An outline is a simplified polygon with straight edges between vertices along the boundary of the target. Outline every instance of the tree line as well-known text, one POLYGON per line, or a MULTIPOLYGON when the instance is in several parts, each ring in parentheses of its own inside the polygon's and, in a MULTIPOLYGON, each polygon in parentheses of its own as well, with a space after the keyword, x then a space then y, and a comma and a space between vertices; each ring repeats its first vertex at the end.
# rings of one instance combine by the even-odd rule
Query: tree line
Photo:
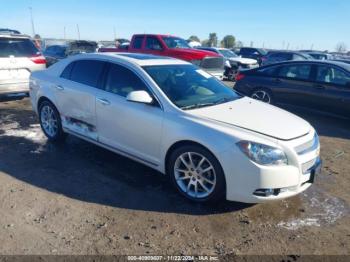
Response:
MULTIPOLYGON (((202 46, 209 47, 217 47, 219 43, 219 41, 218 37, 216 33, 210 33, 208 39, 203 40, 201 41, 198 36, 193 35, 189 37, 188 41, 193 41, 198 42, 202 44, 202 46)), ((220 42, 220 46, 226 48, 238 48, 243 46, 242 42, 240 41, 236 41, 236 38, 232 35, 226 35, 220 42)))

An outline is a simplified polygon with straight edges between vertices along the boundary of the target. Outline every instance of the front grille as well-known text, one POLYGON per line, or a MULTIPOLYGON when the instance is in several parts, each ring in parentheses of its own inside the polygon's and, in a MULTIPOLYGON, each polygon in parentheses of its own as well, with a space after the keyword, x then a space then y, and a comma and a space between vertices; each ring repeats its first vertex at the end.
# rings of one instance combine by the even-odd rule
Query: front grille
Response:
POLYGON ((223 69, 224 67, 224 58, 222 57, 207 57, 203 59, 200 65, 200 67, 204 68, 205 69, 223 69))
POLYGON ((303 144, 296 147, 295 146, 295 151, 296 151, 298 155, 303 155, 310 152, 317 150, 319 147, 319 139, 317 134, 315 132, 313 139, 303 144))

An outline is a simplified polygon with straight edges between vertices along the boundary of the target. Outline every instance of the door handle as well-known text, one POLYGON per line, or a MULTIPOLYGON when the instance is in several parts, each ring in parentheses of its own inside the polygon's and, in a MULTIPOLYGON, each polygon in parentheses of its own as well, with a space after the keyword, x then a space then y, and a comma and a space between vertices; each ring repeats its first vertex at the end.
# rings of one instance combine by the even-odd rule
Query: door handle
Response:
POLYGON ((63 91, 64 89, 64 87, 60 85, 56 85, 55 88, 60 91, 63 91))
POLYGON ((101 103, 103 105, 110 105, 110 103, 107 99, 101 98, 97 98, 97 101, 101 103))
POLYGON ((313 86, 317 89, 324 89, 326 88, 322 85, 319 85, 317 84, 313 86))

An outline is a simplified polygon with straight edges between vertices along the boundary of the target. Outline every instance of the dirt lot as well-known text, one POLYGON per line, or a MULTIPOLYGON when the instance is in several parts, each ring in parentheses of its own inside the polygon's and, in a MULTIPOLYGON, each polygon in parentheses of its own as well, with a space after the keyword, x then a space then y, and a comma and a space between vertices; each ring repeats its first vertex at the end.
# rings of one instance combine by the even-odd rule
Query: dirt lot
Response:
POLYGON ((175 255, 186 254, 223 255, 248 254, 349 254, 350 246, 350 173, 350 122, 299 110, 293 112, 305 118, 315 126, 321 137, 322 155, 324 162, 324 170, 314 186, 302 195, 283 201, 268 204, 250 205, 226 202, 216 206, 206 206, 194 204, 185 200, 175 192, 166 178, 149 168, 73 137, 69 137, 64 145, 56 146, 47 142, 40 130, 36 116, 32 112, 29 100, 1 100, 0 106, 0 254, 171 254, 175 255))

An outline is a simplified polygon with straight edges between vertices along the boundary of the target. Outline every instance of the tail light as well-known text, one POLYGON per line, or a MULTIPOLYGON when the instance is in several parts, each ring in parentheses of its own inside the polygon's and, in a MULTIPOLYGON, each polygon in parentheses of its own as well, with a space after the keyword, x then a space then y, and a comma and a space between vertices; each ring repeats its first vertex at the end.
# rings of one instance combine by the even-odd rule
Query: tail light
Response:
POLYGON ((32 56, 31 55, 30 60, 36 64, 46 64, 46 60, 44 56, 41 54, 36 54, 32 56))
POLYGON ((242 80, 245 76, 243 73, 240 72, 236 75, 236 79, 235 77, 236 81, 238 81, 242 80))

